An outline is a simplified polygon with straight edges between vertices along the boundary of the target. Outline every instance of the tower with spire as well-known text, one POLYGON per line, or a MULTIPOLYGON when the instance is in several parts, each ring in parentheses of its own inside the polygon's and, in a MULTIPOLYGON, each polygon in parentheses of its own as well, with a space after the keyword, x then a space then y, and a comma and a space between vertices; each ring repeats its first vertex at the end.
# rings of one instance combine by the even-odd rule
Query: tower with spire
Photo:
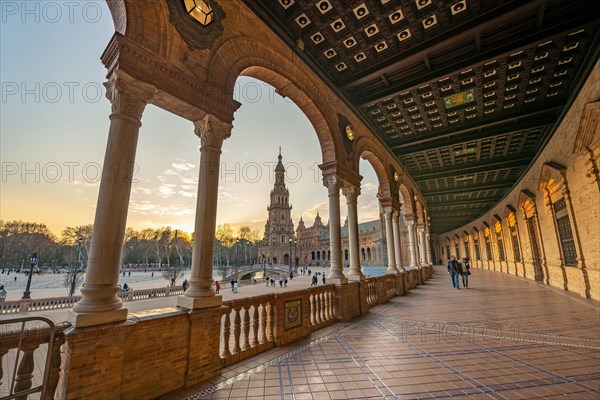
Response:
POLYGON ((267 207, 268 213, 268 219, 265 225, 264 242, 260 250, 266 261, 275 264, 288 264, 291 256, 293 260, 293 254, 290 254, 290 245, 289 240, 294 238, 294 226, 291 216, 292 205, 289 200, 289 192, 285 184, 285 169, 282 161, 281 148, 280 146, 277 164, 275 168, 275 179, 274 186, 270 194, 270 202, 267 207))

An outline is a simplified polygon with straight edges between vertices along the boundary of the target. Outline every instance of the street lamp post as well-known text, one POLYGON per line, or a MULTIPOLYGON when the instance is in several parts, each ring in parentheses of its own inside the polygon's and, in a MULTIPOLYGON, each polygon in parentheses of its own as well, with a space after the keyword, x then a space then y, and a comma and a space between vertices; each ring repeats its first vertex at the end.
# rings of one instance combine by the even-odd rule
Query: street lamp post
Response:
POLYGON ((240 278, 238 277, 239 273, 239 249, 240 241, 238 238, 236 241, 236 278, 240 278))
POLYGON ((36 252, 35 254, 34 252, 30 259, 30 268, 28 276, 28 280, 27 282, 26 289, 23 294, 22 299, 30 299, 30 288, 32 277, 34 267, 36 266, 38 261, 36 252))
POLYGON ((78 240, 78 251, 77 260, 75 264, 74 270, 72 272, 71 282, 69 294, 71 298, 74 294, 76 286, 77 275, 78 271, 82 269, 80 264, 81 260, 81 246, 84 240, 81 236, 78 240))
POLYGON ((289 241, 290 248, 289 255, 289 271, 291 274, 292 270, 292 244, 293 240, 290 236, 289 241))

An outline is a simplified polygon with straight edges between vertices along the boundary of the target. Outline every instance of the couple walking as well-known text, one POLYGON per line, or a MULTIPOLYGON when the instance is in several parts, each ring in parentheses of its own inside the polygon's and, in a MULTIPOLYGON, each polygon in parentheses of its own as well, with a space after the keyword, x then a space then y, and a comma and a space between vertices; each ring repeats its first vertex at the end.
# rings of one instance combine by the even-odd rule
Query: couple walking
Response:
POLYGON ((470 267, 468 259, 464 256, 461 261, 457 261, 455 256, 453 255, 449 261, 447 266, 452 282, 454 288, 459 289, 459 280, 458 276, 461 275, 462 279, 463 288, 468 288, 468 275, 470 275, 470 267))

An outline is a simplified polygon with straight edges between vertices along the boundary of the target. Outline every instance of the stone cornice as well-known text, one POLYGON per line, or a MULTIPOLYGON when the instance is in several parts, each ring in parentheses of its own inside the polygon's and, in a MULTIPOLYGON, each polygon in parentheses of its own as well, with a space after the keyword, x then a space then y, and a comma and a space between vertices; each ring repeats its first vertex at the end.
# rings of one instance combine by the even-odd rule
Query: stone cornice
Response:
MULTIPOLYGON (((232 94, 227 94, 225 90, 198 78, 207 74, 203 69, 194 74, 184 71, 163 58, 141 46, 134 41, 119 33, 115 33, 101 57, 102 62, 108 70, 108 76, 116 68, 123 70, 130 75, 155 86, 163 93, 169 97, 186 103, 190 106, 213 114, 223 121, 231 122, 235 111, 242 105, 233 99, 232 94)), ((153 103, 180 116, 182 111, 170 106, 170 99, 163 99, 159 96, 153 103)))

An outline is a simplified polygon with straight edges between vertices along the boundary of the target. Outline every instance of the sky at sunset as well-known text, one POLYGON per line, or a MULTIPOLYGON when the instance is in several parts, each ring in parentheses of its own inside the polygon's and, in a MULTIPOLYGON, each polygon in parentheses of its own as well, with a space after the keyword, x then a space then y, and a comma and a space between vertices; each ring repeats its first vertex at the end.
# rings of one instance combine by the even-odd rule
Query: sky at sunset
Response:
MULTIPOLYGON (((57 235, 64 227, 93 223, 109 123, 110 104, 104 96, 105 69, 99 58, 114 32, 112 20, 105 2, 99 1, 76 7, 53 1, 55 9, 40 6, 29 13, 22 9, 24 3, 15 2, 16 10, 3 8, 0 27, 0 79, 2 86, 0 109, 0 159, 2 166, 0 197, 0 219, 45 223, 57 235)), ((283 99, 264 83, 240 76, 234 97, 243 104, 236 113, 232 135, 223 145, 217 223, 229 223, 235 227, 247 225, 263 233, 269 192, 273 185, 273 169, 281 145, 295 224, 301 215, 309 226, 318 210, 325 222, 328 218, 327 193, 317 166, 322 161, 316 135, 307 118, 289 99, 283 99)), ((151 105, 146 108, 142 120, 127 226, 137 228, 168 226, 193 232, 199 157, 199 139, 194 135, 192 123, 151 105)), ((367 161, 361 161, 362 193, 359 199, 359 222, 375 219, 378 215, 376 176, 367 161)), ((347 213, 342 197, 342 221, 347 213)))

